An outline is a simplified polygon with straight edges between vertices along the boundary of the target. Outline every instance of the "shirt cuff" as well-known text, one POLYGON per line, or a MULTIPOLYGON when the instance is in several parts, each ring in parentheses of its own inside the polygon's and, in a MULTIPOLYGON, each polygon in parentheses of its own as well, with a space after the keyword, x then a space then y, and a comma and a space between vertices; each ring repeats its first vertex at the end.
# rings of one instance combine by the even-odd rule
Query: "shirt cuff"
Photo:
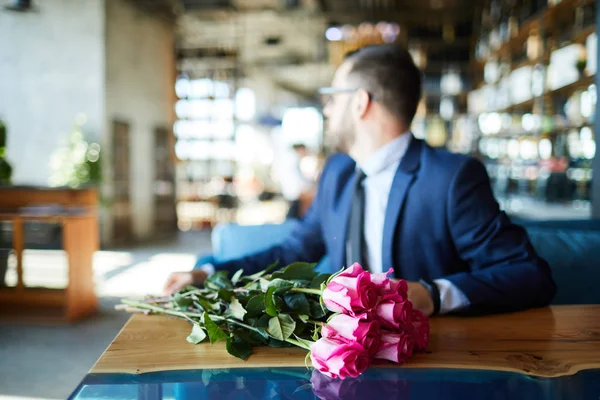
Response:
POLYGON ((204 264, 198 268, 200 269, 207 273, 208 277, 209 277, 215 273, 215 268, 213 264, 207 263, 208 264, 204 264))
POLYGON ((444 314, 460 310, 467 307, 471 304, 465 294, 452 283, 445 279, 438 279, 434 281, 440 293, 440 314, 444 314))

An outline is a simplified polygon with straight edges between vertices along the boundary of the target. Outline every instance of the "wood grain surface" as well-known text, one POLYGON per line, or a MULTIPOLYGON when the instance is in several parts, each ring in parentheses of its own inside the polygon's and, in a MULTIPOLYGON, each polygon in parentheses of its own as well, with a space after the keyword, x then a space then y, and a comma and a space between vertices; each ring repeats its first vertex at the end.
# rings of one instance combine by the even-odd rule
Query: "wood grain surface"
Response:
MULTIPOLYGON (((600 305, 584 306, 558 306, 510 314, 480 317, 436 317, 431 320, 431 336, 428 352, 416 355, 403 366, 415 368, 459 368, 510 371, 545 377, 554 377, 573 374, 581 370, 600 368, 600 305)), ((185 341, 191 326, 185 321, 165 317, 134 315, 90 371, 94 373, 130 373, 137 374, 155 371, 195 369, 269 367, 293 367, 304 366, 306 352, 300 349, 255 348, 254 354, 245 362, 229 355, 225 349, 224 343, 191 345, 185 341)))

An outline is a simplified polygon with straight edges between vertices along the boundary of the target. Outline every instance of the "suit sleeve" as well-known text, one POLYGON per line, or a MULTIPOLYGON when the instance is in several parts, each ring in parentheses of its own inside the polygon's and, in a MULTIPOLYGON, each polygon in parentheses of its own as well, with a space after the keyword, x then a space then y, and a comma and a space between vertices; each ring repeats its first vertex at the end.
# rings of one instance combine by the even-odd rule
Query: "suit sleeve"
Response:
POLYGON ((279 261, 279 266, 283 267, 294 262, 317 262, 326 254, 326 249, 322 233, 320 222, 320 205, 323 195, 323 184, 330 162, 324 169, 315 198, 312 204, 304 218, 297 228, 280 244, 264 250, 239 259, 214 264, 215 271, 224 270, 229 271, 230 276, 238 270, 243 269, 245 275, 255 273, 264 269, 276 261, 279 261))
POLYGON ((444 277, 462 291, 470 301, 469 312, 482 313, 514 311, 548 305, 553 299, 556 289, 548 263, 537 255, 530 242, 527 234, 523 228, 512 223, 504 212, 500 211, 491 189, 489 178, 483 164, 470 157, 458 170, 450 187, 447 204, 448 223, 452 238, 460 257, 470 265, 470 271, 444 277))

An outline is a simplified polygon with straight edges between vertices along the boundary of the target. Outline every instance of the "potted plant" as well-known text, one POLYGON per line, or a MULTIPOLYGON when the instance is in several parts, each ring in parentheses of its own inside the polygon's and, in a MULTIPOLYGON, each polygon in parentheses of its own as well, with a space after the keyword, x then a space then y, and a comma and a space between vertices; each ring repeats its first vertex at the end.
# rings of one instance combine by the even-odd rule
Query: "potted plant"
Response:
MULTIPOLYGON (((0 186, 11 185, 12 168, 10 164, 6 159, 6 152, 7 130, 5 123, 0 119, 0 186)), ((8 266, 8 261, 12 246, 11 241, 7 239, 4 230, 6 223, 4 222, 0 222, 0 287, 5 286, 5 277, 8 266)))

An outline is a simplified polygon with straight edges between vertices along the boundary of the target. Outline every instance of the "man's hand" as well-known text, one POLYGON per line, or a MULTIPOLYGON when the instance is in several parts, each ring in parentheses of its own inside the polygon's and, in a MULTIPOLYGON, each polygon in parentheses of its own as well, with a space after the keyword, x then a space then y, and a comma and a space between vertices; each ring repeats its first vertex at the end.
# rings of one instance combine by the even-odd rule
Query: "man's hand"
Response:
POLYGON ((170 274, 164 286, 163 290, 165 294, 171 294, 176 292, 190 285, 200 286, 208 276, 207 272, 201 269, 197 269, 189 272, 177 272, 170 274))
POLYGON ((433 300, 429 291, 426 287, 421 284, 417 282, 408 282, 408 299, 413 303, 413 308, 418 310, 429 317, 433 313, 434 309, 434 305, 433 300))

